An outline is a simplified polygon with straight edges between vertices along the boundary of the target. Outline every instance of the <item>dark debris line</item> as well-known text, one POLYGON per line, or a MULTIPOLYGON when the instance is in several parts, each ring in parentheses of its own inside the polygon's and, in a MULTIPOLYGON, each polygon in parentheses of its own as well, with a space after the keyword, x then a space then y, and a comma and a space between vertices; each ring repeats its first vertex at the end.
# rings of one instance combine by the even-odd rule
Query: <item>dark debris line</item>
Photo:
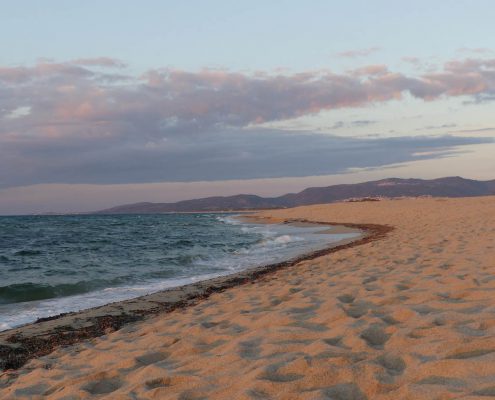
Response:
MULTIPOLYGON (((315 259, 341 250, 361 245, 384 238, 394 228, 387 225, 316 222, 300 219, 290 219, 284 223, 299 222, 327 225, 338 225, 361 230, 367 232, 367 235, 358 240, 316 251, 282 262, 254 268, 224 277, 211 279, 211 284, 204 289, 198 288, 196 283, 184 286, 193 286, 197 289, 177 301, 153 302, 156 307, 128 312, 123 312, 119 315, 111 315, 99 316, 88 319, 89 326, 81 328, 75 328, 69 325, 57 326, 49 333, 41 337, 33 336, 12 335, 7 338, 8 345, 0 344, 0 369, 4 371, 18 369, 31 359, 46 355, 59 347, 75 344, 84 340, 101 336, 117 330, 128 324, 143 320, 149 315, 166 313, 192 305, 214 293, 221 292, 232 287, 255 282, 258 278, 295 265, 303 261, 315 259)), ((34 324, 55 320, 72 313, 65 313, 52 317, 38 319, 34 324)))

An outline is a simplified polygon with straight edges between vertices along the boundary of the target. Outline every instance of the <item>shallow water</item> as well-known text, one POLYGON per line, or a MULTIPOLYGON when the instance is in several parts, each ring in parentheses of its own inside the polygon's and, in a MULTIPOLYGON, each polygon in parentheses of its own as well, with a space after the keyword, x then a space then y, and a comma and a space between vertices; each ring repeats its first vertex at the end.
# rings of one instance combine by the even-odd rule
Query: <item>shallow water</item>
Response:
POLYGON ((356 234, 315 234, 329 229, 325 226, 299 227, 287 225, 263 225, 243 223, 227 214, 162 214, 158 215, 74 216, 36 216, 0 217, 0 330, 33 321, 38 318, 83 309, 138 296, 212 277, 228 274, 251 267, 289 259, 297 255, 325 247, 331 243, 356 234))

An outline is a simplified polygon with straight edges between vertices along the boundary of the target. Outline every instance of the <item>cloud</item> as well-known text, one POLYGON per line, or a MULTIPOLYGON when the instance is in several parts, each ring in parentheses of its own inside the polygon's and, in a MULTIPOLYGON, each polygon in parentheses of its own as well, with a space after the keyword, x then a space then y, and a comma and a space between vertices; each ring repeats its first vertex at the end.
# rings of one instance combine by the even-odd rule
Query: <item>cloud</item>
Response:
POLYGON ((192 72, 170 69, 150 70, 138 78, 122 74, 119 61, 103 58, 64 63, 43 62, 31 67, 0 67, 0 118, 11 114, 16 109, 29 107, 30 113, 7 123, 3 128, 2 136, 7 129, 11 135, 30 136, 110 135, 123 134, 160 136, 222 128, 245 127, 267 122, 282 121, 333 109, 355 107, 401 98, 406 93, 427 101, 448 96, 468 96, 475 100, 494 97, 495 93, 495 59, 469 59, 447 62, 441 70, 413 76, 390 71, 383 65, 364 67, 348 73, 337 74, 327 71, 299 73, 290 75, 251 75, 219 70, 205 70, 192 72), (98 68, 105 65, 104 71, 98 68))
POLYGON ((455 131, 455 133, 461 133, 465 134, 474 133, 487 133, 494 132, 495 134, 495 127, 484 127, 486 128, 470 129, 464 129, 455 131))
POLYGON ((353 120, 355 121, 351 121, 351 125, 355 127, 360 127, 372 125, 377 123, 377 121, 371 120, 353 120))
POLYGON ((100 57, 96 58, 84 58, 72 60, 70 63, 77 65, 86 66, 93 66, 113 68, 126 68, 127 64, 119 60, 107 57, 100 57))
POLYGON ((338 121, 334 123, 330 128, 331 129, 339 129, 344 127, 345 125, 346 124, 342 121, 338 121))
POLYGON ((339 121, 335 122, 331 127, 328 128, 333 129, 340 129, 346 127, 364 127, 375 124, 378 122, 374 120, 354 120, 349 122, 339 121))
POLYGON ((350 58, 365 57, 380 50, 380 48, 378 47, 371 47, 369 48, 361 49, 345 51, 343 52, 337 53, 338 56, 346 58, 350 58))
MULTIPOLYGON (((343 154, 357 164, 373 164, 395 161, 377 149, 377 144, 389 149, 391 144, 417 147, 417 142, 346 141, 335 137, 313 136, 301 131, 288 137, 284 132, 259 130, 260 123, 288 120, 338 108, 359 107, 400 98, 406 93, 427 101, 449 96, 466 96, 471 99, 495 96, 495 59, 469 59, 449 61, 439 70, 415 76, 390 71, 386 66, 371 66, 340 74, 324 71, 289 74, 245 74, 223 70, 205 70, 191 72, 167 68, 150 70, 140 76, 129 75, 120 61, 103 57, 65 62, 41 61, 34 66, 0 67, 0 187, 39 183, 106 183, 172 180, 222 179, 332 173, 343 154), (334 152, 355 145, 369 149, 369 153, 334 152)), ((349 122, 355 127, 368 125, 374 121, 364 120, 349 122)), ((397 157, 404 160, 409 158, 405 151, 397 151, 397 157)), ((451 139, 441 145, 455 146, 451 139)), ((342 160, 341 168, 349 167, 348 162, 342 160)), ((441 144, 429 142, 434 148, 441 144)))
POLYGON ((457 124, 453 123, 445 123, 447 124, 434 125, 430 125, 420 128, 415 129, 418 131, 425 130, 431 130, 442 129, 453 128, 457 127, 457 124))
POLYGON ((459 48, 458 51, 460 53, 466 53, 483 54, 483 55, 488 54, 493 54, 493 50, 488 48, 477 48, 461 47, 463 48, 459 48))
POLYGON ((368 168, 428 158, 436 158, 449 154, 455 147, 470 144, 491 142, 491 139, 454 137, 412 137, 372 139, 346 138, 324 134, 260 129, 244 130, 226 130, 210 133, 206 136, 202 133, 161 139, 116 141, 111 137, 94 142, 85 138, 78 140, 58 140, 48 145, 41 142, 28 142, 23 145, 7 146, 0 149, 0 187, 6 187, 47 183, 90 183, 97 184, 194 181, 313 176, 346 172, 349 168, 368 168), (416 153, 429 155, 417 157, 416 153))
POLYGON ((349 74, 356 77, 362 77, 381 76, 385 75, 390 72, 389 71, 387 66, 380 64, 376 64, 378 65, 370 65, 349 71, 349 74))

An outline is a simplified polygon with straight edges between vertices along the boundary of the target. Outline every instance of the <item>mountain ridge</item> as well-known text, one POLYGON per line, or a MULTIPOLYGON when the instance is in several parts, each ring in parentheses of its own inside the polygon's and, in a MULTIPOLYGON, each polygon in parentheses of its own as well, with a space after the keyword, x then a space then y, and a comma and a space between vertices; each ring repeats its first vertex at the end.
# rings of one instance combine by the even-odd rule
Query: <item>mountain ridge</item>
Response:
POLYGON ((375 197, 415 197, 422 196, 445 197, 469 197, 495 195, 495 180, 482 181, 467 179, 456 176, 427 180, 410 178, 406 179, 398 178, 388 178, 379 180, 353 184, 342 184, 323 187, 313 187, 307 188, 297 193, 289 193, 275 197, 265 197, 249 194, 241 194, 230 196, 214 196, 171 203, 164 203, 142 202, 121 205, 89 213, 87 214, 134 214, 184 212, 198 212, 235 211, 292 207, 306 205, 330 203, 354 198, 375 197))

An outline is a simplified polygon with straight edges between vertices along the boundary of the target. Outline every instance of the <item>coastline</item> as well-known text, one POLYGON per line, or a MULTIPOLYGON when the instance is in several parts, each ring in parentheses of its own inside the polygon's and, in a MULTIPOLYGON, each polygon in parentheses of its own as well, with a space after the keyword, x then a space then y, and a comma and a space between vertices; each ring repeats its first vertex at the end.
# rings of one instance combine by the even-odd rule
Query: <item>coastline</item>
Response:
POLYGON ((227 275, 208 279, 185 285, 171 288, 136 298, 110 303, 104 305, 75 312, 70 312, 39 319, 34 322, 0 332, 0 370, 16 370, 30 360, 50 353, 58 347, 74 344, 84 340, 99 337, 120 329, 126 325, 142 321, 149 317, 191 306, 215 293, 221 292, 232 287, 251 283, 261 277, 295 265, 303 261, 311 260, 337 251, 377 240, 390 231, 391 227, 370 224, 346 224, 290 219, 277 221, 254 215, 238 215, 239 219, 254 223, 281 224, 294 224, 295 226, 306 227, 317 225, 332 226, 329 230, 322 231, 317 233, 361 233, 358 237, 340 240, 323 249, 302 254, 285 261, 254 267, 227 275))
POLYGON ((495 196, 456 199, 434 198, 387 200, 377 202, 329 204, 261 212, 257 216, 269 222, 297 221, 344 222, 349 226, 388 226, 378 241, 363 237, 361 245, 350 243, 325 254, 239 282, 230 287, 214 289, 203 298, 173 311, 150 315, 142 322, 130 323, 113 332, 111 328, 102 336, 57 347, 52 353, 32 359, 21 368, 0 373, 0 399, 124 399, 313 400, 328 399, 365 400, 486 398, 494 395, 495 357, 495 324, 493 320, 495 283, 495 196))

